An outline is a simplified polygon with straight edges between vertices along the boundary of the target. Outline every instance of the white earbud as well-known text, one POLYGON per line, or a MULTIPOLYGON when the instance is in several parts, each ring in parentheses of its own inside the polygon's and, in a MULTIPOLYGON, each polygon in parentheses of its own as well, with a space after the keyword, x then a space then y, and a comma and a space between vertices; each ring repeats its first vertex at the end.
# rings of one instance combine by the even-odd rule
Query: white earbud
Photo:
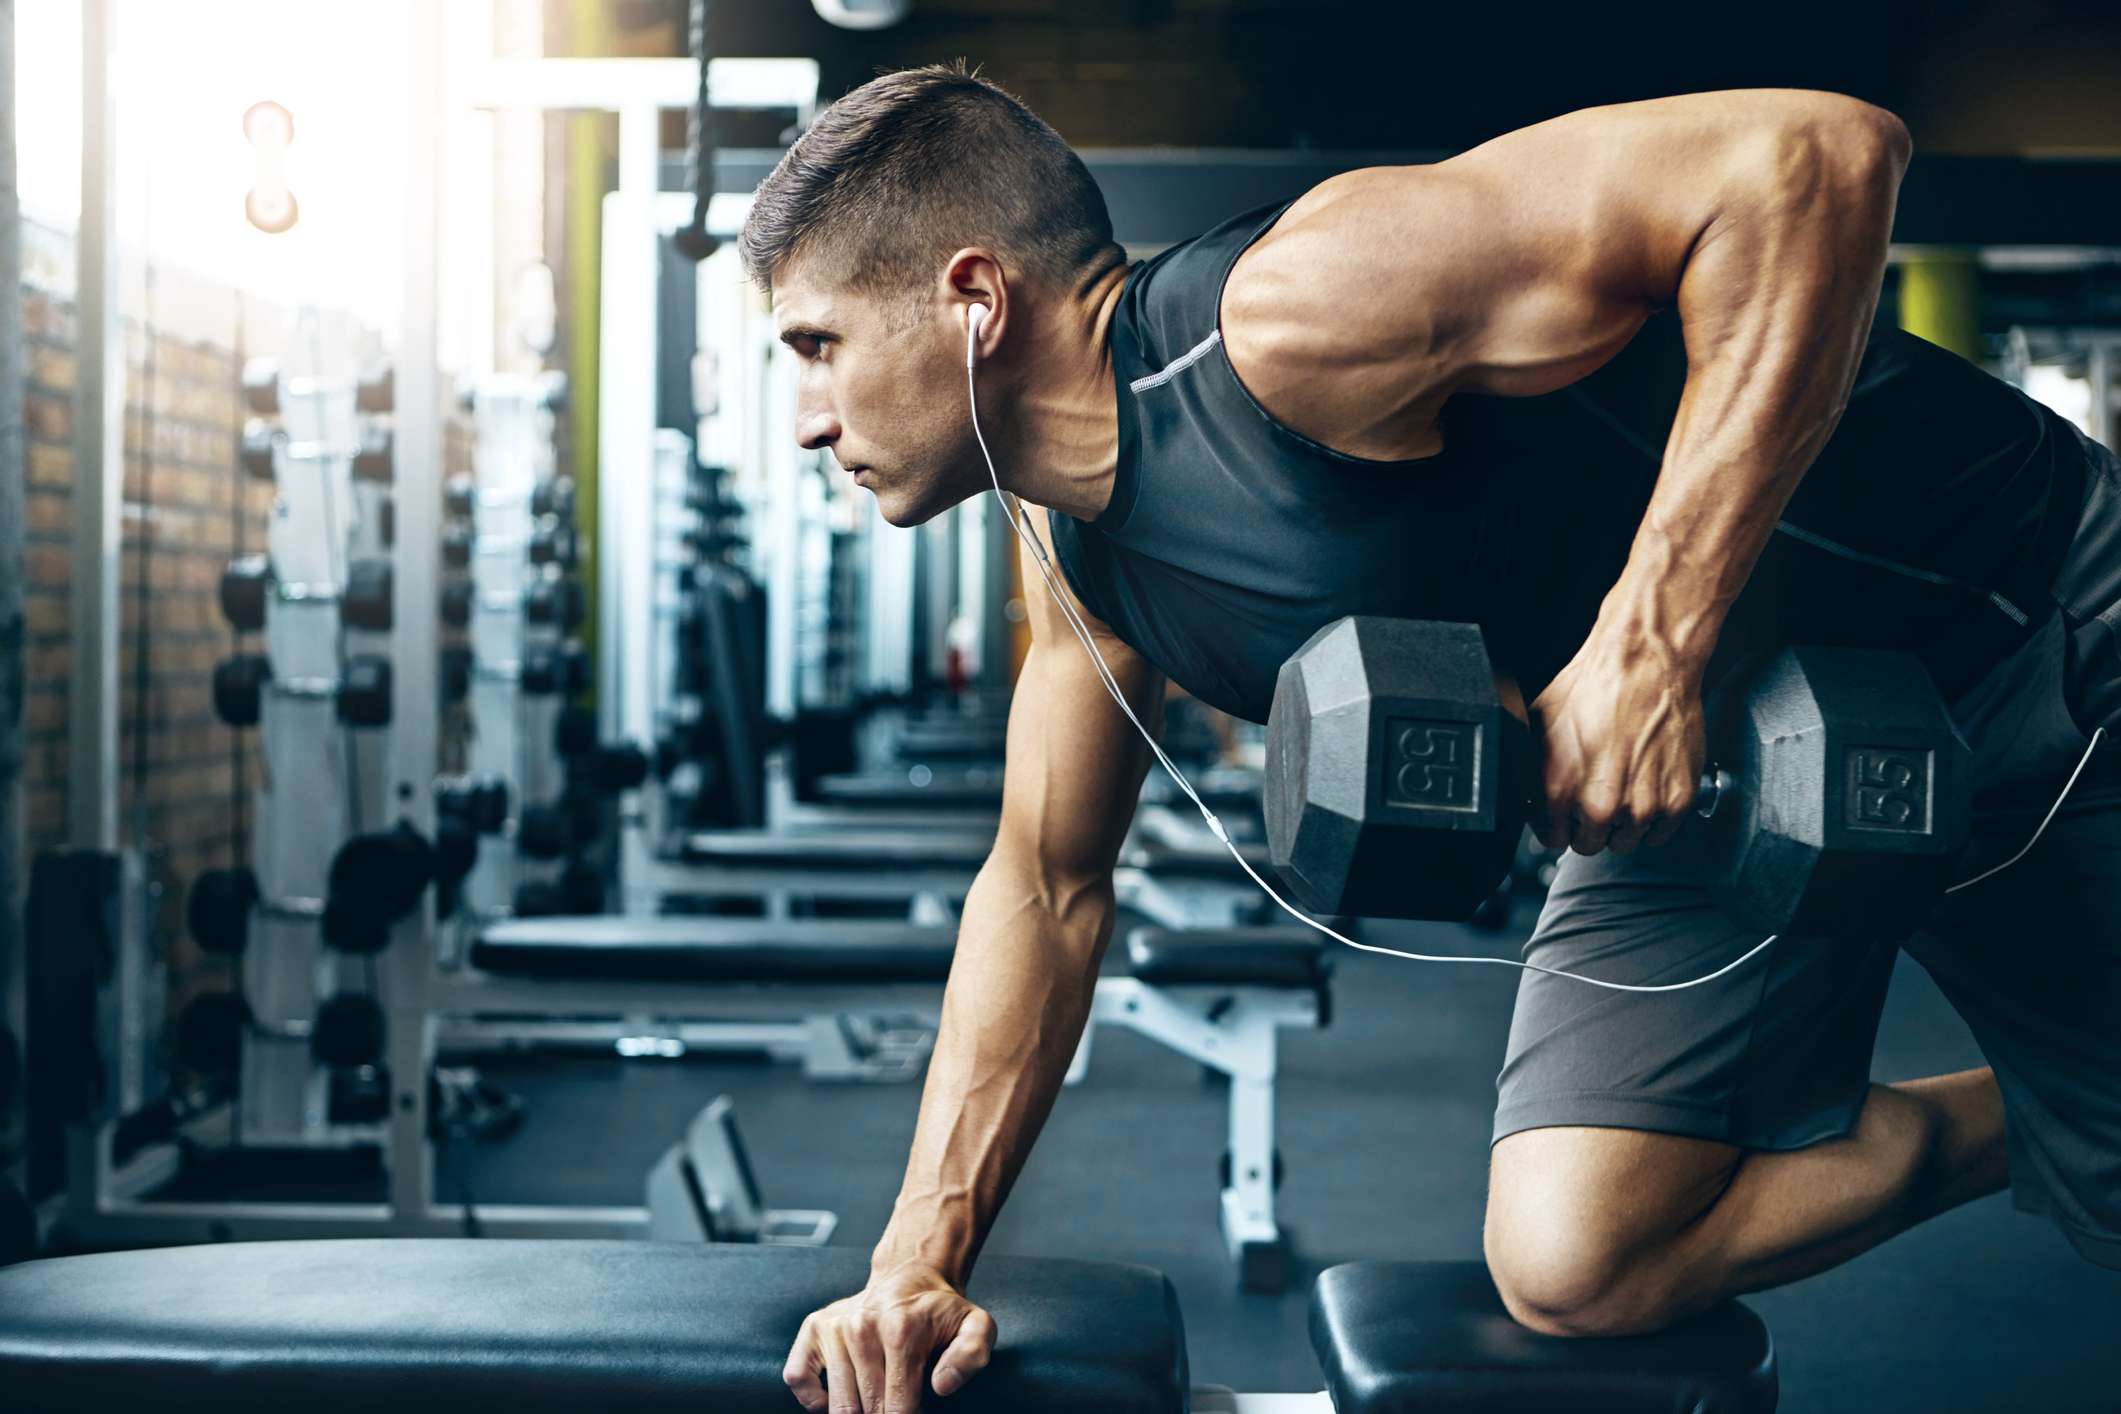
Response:
POLYGON ((968 307, 967 327, 966 366, 969 371, 976 363, 978 334, 987 312, 986 307, 978 304, 974 304, 968 307))

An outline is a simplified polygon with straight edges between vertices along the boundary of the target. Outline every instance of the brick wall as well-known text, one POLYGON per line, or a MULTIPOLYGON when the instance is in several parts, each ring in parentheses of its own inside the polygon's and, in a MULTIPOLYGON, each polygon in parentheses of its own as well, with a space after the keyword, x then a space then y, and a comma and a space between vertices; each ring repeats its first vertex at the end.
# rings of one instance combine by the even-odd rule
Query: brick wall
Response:
MULTIPOLYGON (((234 833, 248 827, 249 793, 261 779, 252 741, 221 724, 211 711, 210 678, 215 662, 235 650, 235 638, 218 609, 218 579, 229 557, 262 549, 272 487, 242 474, 235 456, 242 418, 236 351, 210 340, 158 329, 151 345, 143 320, 128 317, 120 663, 120 834, 130 842, 137 833, 136 769, 145 760, 145 833, 164 891, 163 934, 179 1002, 197 986, 215 984, 224 970, 182 937, 182 902, 189 880, 202 869, 234 862, 234 833), (235 794, 237 750, 246 750, 244 799, 235 794), (144 629, 146 650, 144 685, 139 654, 144 629)), ((68 803, 72 430, 74 310, 67 291, 31 286, 24 289, 25 385, 27 691, 25 709, 26 844, 31 852, 66 843, 68 803)))

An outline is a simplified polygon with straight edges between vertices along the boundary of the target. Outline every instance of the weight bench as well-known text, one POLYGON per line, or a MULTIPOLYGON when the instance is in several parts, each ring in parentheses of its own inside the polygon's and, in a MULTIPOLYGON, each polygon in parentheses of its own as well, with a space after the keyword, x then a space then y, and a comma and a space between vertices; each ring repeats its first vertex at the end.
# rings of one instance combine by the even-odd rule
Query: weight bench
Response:
POLYGON ((947 978, 956 942, 956 925, 926 925, 894 920, 844 919, 779 919, 714 915, 646 917, 599 915, 518 919, 488 925, 472 946, 471 963, 485 971, 544 976, 654 978, 722 982, 939 982, 947 978))
MULTIPOLYGON (((797 1408, 780 1372, 803 1316, 865 1283, 869 1255, 854 1249, 682 1245, 665 1243, 381 1239, 223 1244, 49 1259, 0 1270, 0 1408, 29 1412, 138 1408, 180 1413, 447 1414, 496 1409, 535 1414, 604 1410, 784 1414, 797 1408)), ((1169 1281, 1148 1267, 992 1256, 979 1263, 969 1294, 997 1316, 1001 1339, 990 1366, 947 1402, 952 1414, 1176 1414, 1185 1406, 1188 1374, 1181 1316, 1169 1281)))
POLYGON ((1279 1166, 1274 1140, 1274 1088, 1280 1027, 1324 1027, 1330 1020, 1329 970, 1322 936, 1303 928, 1251 928, 1183 932, 1143 926, 1126 938, 1131 977, 1100 977, 1089 1022, 1065 1080, 1077 1084, 1087 1072, 1095 1029, 1101 1024, 1127 1027, 1230 1077, 1227 1165, 1219 1217, 1225 1242, 1246 1291, 1275 1292, 1287 1284, 1286 1251, 1273 1209, 1279 1166))
POLYGON ((1336 1414, 1499 1414, 1548 1409, 1620 1414, 1770 1414, 1778 1400, 1776 1357, 1766 1325, 1748 1307, 1731 1300, 1669 1330, 1649 1336, 1563 1339, 1534 1333, 1510 1319, 1482 1261, 1455 1262, 1361 1262, 1330 1268, 1317 1279, 1310 1310, 1310 1331, 1336 1414))

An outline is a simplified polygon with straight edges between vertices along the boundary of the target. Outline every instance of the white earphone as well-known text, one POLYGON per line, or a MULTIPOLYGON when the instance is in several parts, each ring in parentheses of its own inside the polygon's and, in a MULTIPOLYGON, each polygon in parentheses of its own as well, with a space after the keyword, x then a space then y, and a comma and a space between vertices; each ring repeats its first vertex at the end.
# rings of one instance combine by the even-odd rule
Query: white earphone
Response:
MULTIPOLYGON (((1674 992, 1702 985, 1735 970, 1777 941, 1777 935, 1768 936, 1733 961, 1703 976, 1671 984, 1641 985, 1612 982, 1518 960, 1483 956, 1427 955, 1358 942, 1317 921, 1291 904, 1251 866, 1215 815, 1133 711, 1094 643, 1070 596, 1057 579, 1045 546, 1030 528, 1021 501, 1003 491, 979 421, 975 372, 978 333, 988 312, 984 305, 972 304, 967 311, 966 370, 972 425, 996 495, 1018 536, 1031 553, 1056 604, 1084 648, 1109 695, 1147 743, 1154 756, 1200 812, 1212 834, 1228 849, 1244 872, 1285 912, 1316 931, 1357 950, 1424 962, 1499 965, 1578 981, 1607 990, 1638 993, 1674 992)), ((2044 819, 2023 848, 2006 861, 1945 891, 1951 894, 1979 882, 2023 859, 2054 819, 2106 732, 2095 729, 2080 761, 2044 819)))

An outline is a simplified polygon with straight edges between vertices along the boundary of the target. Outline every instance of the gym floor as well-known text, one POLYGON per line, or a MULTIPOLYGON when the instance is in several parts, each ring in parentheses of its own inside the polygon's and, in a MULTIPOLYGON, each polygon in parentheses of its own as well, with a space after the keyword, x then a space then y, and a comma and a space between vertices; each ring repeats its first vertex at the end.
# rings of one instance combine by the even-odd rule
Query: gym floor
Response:
MULTIPOLYGON (((1279 1298, 1240 1294, 1216 1232, 1216 1176, 1226 1097, 1194 1064, 1124 1030, 1100 1030, 1087 1080, 1064 1094, 987 1250, 1143 1262, 1169 1273, 1183 1301, 1194 1380, 1265 1392, 1321 1387, 1305 1328, 1309 1280, 1322 1267, 1358 1258, 1454 1258, 1478 1256, 1494 1078, 1506 1036, 1516 974, 1503 969, 1429 967, 1341 950, 1329 1030, 1285 1033, 1277 1112, 1286 1171, 1280 1210, 1296 1246, 1298 1278, 1279 1298)), ((2121 1398, 2121 1275, 2083 1263, 2046 1221, 2017 1214, 2002 1195, 1964 1207, 1822 1277, 1748 1298, 1770 1323, 1781 1355, 1782 1409, 1816 1414, 1840 1410, 2112 1412, 2121 1398)), ((765 1197, 773 1206, 831 1208, 841 1215, 835 1245, 867 1247, 886 1224, 918 1104, 917 1086, 810 1086, 792 1066, 662 1061, 489 1064, 487 1074, 527 1099, 528 1121, 511 1141, 459 1157, 456 1170, 483 1202, 638 1203, 642 1174, 700 1105, 731 1094, 765 1197)), ((1902 957, 1881 1029, 1873 1074, 1890 1081, 1981 1064, 1970 1036, 1920 968, 1902 957)), ((1378 941, 1419 948, 1513 955, 1524 929, 1492 936, 1444 925, 1369 924, 1378 941)))

